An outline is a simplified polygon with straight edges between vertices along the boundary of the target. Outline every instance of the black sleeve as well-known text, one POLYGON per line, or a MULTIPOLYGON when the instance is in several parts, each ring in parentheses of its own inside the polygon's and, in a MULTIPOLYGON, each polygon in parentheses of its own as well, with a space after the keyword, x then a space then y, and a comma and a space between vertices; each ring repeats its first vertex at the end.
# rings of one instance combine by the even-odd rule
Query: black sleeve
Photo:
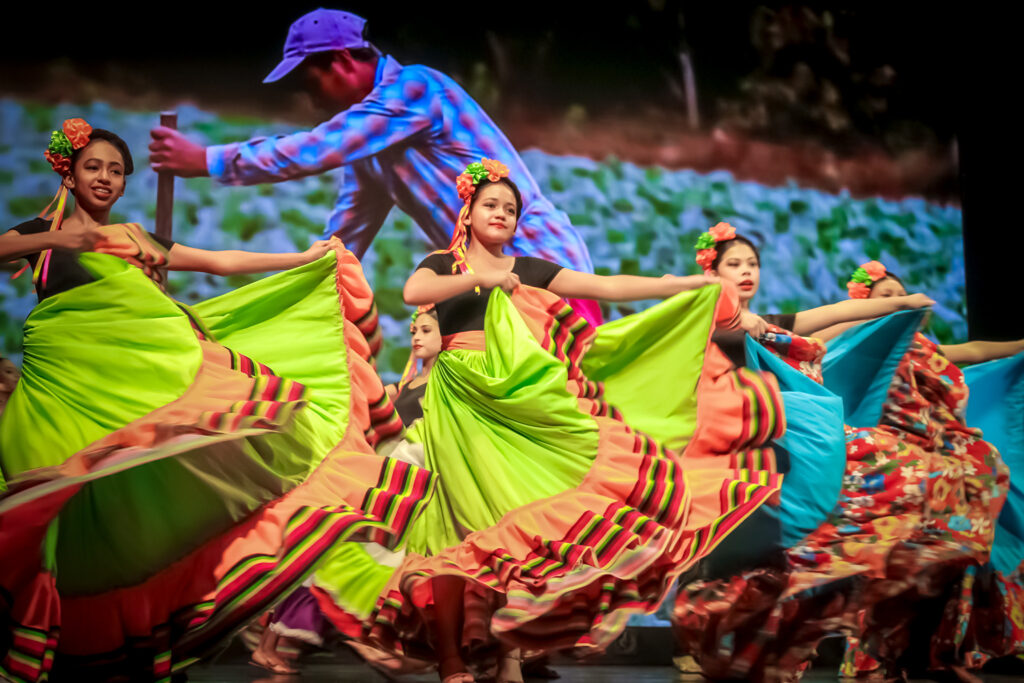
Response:
POLYGON ((48 231, 51 223, 43 218, 35 218, 35 219, 25 222, 10 229, 24 235, 41 233, 48 231))
POLYGON ((718 346, 721 351, 727 356, 732 363, 738 367, 745 367, 747 363, 745 346, 747 334, 741 330, 716 330, 711 337, 711 341, 718 346))
POLYGON ((768 323, 776 326, 788 331, 792 331, 795 324, 796 313, 790 313, 788 314, 768 314, 761 316, 768 323))
POLYGON ((175 243, 173 240, 166 238, 161 237, 156 234, 152 232, 147 231, 151 238, 162 246, 169 251, 173 247, 175 243))
POLYGON ((522 283, 532 287, 547 288, 556 275, 564 268, 559 265, 537 257, 517 257, 518 274, 522 283))
POLYGON ((452 275, 452 266, 454 262, 454 257, 447 253, 435 253, 428 256, 420 262, 416 269, 428 269, 440 275, 452 275))

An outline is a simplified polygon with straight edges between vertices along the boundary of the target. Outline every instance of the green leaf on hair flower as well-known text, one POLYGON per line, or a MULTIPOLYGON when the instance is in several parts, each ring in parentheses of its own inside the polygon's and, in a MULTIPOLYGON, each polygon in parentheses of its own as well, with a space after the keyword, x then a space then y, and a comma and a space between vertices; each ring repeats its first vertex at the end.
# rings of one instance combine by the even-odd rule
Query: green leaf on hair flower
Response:
POLYGON ((55 130, 51 132, 51 137, 48 150, 51 154, 59 154, 66 158, 70 158, 73 151, 73 149, 70 141, 64 132, 55 130))
POLYGON ((715 247, 716 242, 710 232, 705 232, 700 235, 696 244, 696 249, 700 250, 703 249, 710 249, 715 247))
POLYGON ((867 284, 871 284, 871 279, 866 270, 862 267, 858 267, 858 268, 853 274, 851 280, 858 283, 867 284))
POLYGON ((465 172, 466 173, 473 177, 474 185, 479 184, 482 180, 488 176, 488 172, 481 162, 473 162, 466 167, 465 172))

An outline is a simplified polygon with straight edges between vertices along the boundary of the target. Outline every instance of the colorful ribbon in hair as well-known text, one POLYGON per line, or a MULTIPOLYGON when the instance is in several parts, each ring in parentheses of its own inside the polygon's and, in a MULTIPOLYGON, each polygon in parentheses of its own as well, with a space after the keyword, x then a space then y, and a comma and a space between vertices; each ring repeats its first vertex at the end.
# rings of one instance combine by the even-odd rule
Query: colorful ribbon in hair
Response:
MULTIPOLYGON (((63 180, 71 172, 71 157, 75 151, 88 145, 93 128, 84 119, 75 118, 64 120, 61 131, 52 131, 48 147, 44 155, 51 166, 62 178, 61 184, 53 199, 45 209, 37 216, 51 221, 50 232, 59 230, 62 224, 66 207, 68 189, 63 180), (53 206, 57 205, 52 213, 47 214, 53 206)), ((47 249, 39 255, 33 273, 33 283, 45 288, 53 249, 47 249)), ((19 277, 28 266, 16 272, 13 277, 19 277)))
POLYGON ((885 266, 878 261, 873 260, 863 264, 852 274, 851 278, 846 284, 849 295, 852 299, 869 298, 872 285, 887 276, 887 272, 885 266))

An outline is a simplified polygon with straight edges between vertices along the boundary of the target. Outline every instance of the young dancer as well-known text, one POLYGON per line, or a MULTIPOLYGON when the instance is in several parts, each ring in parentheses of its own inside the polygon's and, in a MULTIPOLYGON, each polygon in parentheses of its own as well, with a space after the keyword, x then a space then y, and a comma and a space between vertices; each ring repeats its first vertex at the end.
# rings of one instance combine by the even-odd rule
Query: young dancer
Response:
POLYGON ((133 167, 130 153, 120 137, 73 118, 53 133, 46 156, 62 179, 55 214, 0 234, 0 257, 28 259, 40 299, 25 324, 23 374, 0 417, 0 469, 6 490, 0 497, 0 587, 13 600, 8 606, 10 636, 1 640, 0 675, 35 682, 51 673, 70 679, 164 679, 181 670, 300 584, 328 549, 347 538, 396 545, 430 490, 431 476, 414 466, 377 457, 372 444, 397 429, 387 421, 394 411, 369 362, 371 349, 359 326, 372 319, 372 299, 355 257, 337 243, 319 243, 303 254, 207 252, 153 237, 136 224, 105 225, 133 167), (191 308, 173 301, 162 288, 164 267, 223 273, 292 269, 191 308), (75 199, 74 212, 62 220, 68 195, 75 199))

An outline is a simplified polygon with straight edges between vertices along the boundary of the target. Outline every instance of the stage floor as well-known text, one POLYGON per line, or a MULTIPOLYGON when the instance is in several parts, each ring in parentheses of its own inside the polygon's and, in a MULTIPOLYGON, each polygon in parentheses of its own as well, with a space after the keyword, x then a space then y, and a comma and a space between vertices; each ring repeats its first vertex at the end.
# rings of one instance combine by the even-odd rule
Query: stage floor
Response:
MULTIPOLYGON (((250 665, 234 663, 190 667, 188 680, 192 683, 283 683, 291 681, 306 683, 380 683, 388 680, 365 665, 324 663, 316 662, 304 667, 301 676, 274 675, 250 665)), ((697 683, 705 680, 700 675, 681 674, 671 667, 651 666, 623 666, 601 665, 591 666, 569 665, 557 665, 556 670, 561 674, 560 683, 697 683)), ((808 683, 838 682, 834 669, 826 670, 810 671, 801 681, 808 683)), ((982 678, 987 683, 1008 683, 1022 680, 1015 676, 983 674, 982 678)), ((405 676, 399 680, 411 683, 433 683, 439 680, 435 675, 405 676)), ((532 682, 542 679, 527 679, 532 682)), ((911 679, 925 681, 929 679, 911 679)))

